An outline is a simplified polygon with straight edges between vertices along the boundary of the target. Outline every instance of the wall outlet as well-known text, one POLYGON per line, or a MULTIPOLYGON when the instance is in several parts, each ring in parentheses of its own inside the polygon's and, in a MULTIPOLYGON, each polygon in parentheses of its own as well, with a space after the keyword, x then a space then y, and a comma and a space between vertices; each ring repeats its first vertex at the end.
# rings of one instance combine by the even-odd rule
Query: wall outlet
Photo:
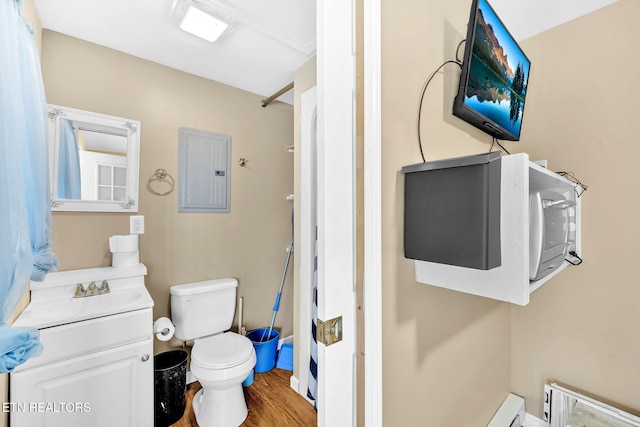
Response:
POLYGON ((142 215, 137 215, 133 216, 130 216, 130 234, 144 234, 144 216, 142 215))

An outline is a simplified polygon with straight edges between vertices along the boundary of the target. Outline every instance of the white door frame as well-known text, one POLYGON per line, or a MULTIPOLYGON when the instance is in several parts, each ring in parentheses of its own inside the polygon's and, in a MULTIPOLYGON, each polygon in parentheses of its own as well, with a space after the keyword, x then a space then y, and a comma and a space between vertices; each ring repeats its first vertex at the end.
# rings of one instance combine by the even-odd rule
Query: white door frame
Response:
MULTIPOLYGON (((319 344, 319 352, 318 426, 355 425, 357 420, 355 350, 356 341, 355 254, 355 104, 355 0, 350 2, 317 0, 317 91, 318 225, 319 229, 318 242, 319 265, 318 272, 318 317, 323 320, 343 316, 343 341, 329 347, 319 344)), ((381 37, 380 0, 364 0, 364 64, 365 198, 364 202, 365 232, 364 274, 365 370, 365 426, 382 426, 382 345, 379 334, 382 329, 381 290, 381 88, 381 37)))
POLYGON ((378 427, 383 425, 382 372, 382 272, 382 230, 381 207, 382 180, 381 157, 381 0, 363 0, 364 6, 363 18, 364 40, 364 203, 364 282, 363 291, 365 358, 365 427, 378 427))
POLYGON ((343 340, 330 346, 318 345, 318 425, 330 427, 354 425, 356 419, 355 382, 355 346, 356 342, 355 289, 355 123, 355 21, 353 1, 317 0, 317 170, 318 188, 317 195, 318 217, 318 318, 325 321, 342 315, 343 340))

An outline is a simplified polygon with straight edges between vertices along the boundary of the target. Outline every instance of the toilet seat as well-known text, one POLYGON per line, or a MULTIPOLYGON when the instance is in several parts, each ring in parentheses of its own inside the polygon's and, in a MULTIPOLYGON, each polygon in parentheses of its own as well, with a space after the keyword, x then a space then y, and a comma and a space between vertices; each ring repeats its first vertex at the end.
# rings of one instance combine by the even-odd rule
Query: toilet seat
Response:
POLYGON ((254 348, 252 343, 247 337, 231 332, 220 334, 195 340, 191 355, 191 360, 204 369, 217 370, 228 369, 242 364, 246 362, 254 356, 254 348))

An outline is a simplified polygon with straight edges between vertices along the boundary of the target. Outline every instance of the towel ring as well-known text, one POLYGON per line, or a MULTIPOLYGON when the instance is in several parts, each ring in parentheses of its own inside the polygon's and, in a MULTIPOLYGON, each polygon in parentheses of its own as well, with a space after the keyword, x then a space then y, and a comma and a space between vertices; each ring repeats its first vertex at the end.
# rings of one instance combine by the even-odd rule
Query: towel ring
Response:
POLYGON ((161 196, 167 195, 173 191, 175 184, 175 182, 173 178, 166 170, 162 169, 157 169, 153 175, 149 178, 147 185, 147 189, 153 194, 161 196), (156 182, 154 181, 165 182, 171 187, 168 191, 162 192, 157 191, 152 188, 152 182, 156 182))

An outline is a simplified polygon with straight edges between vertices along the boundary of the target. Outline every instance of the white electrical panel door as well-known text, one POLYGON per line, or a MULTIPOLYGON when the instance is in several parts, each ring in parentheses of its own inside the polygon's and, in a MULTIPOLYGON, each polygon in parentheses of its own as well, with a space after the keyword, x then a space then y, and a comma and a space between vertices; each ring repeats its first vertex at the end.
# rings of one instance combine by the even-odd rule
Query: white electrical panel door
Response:
POLYGON ((230 212, 230 166, 231 136, 181 127, 179 133, 179 212, 203 212, 226 213, 230 212))

